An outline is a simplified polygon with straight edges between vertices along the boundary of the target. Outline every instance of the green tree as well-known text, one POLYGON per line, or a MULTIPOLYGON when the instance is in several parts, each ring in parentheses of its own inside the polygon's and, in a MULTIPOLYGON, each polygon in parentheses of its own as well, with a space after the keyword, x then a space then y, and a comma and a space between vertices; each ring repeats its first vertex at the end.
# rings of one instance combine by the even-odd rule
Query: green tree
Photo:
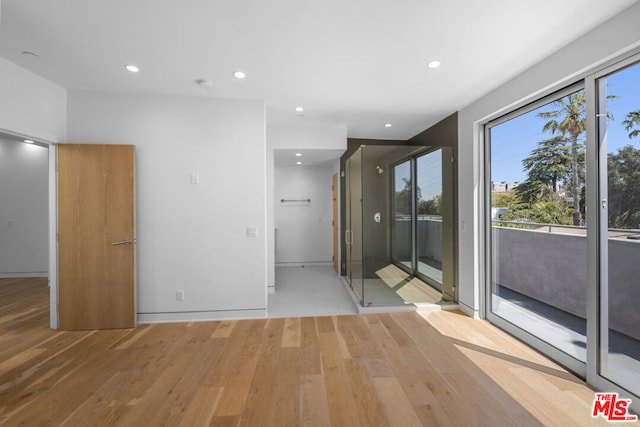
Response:
POLYGON ((608 220, 610 228, 635 229, 640 228, 640 150, 635 148, 631 144, 620 149, 616 154, 610 153, 608 157, 608 211, 609 215, 608 220))
POLYGON ((492 207, 498 208, 500 207, 504 208, 508 208, 513 207, 522 203, 522 201, 515 189, 510 189, 502 193, 496 193, 492 194, 491 203, 492 207))
POLYGON ((538 116, 548 120, 544 126, 542 131, 549 131, 553 135, 559 136, 566 140, 570 145, 571 164, 570 171, 570 189, 573 202, 573 225, 580 225, 582 222, 582 217, 580 209, 580 197, 581 191, 579 156, 580 152, 584 149, 580 138, 586 129, 586 94, 584 90, 580 90, 553 102, 553 110, 539 113, 538 116))
POLYGON ((640 135, 640 110, 636 110, 628 113, 625 119, 622 123, 625 125, 625 130, 629 131, 628 136, 630 139, 640 135), (634 127, 638 127, 635 130, 634 127))
MULTIPOLYGON (((410 178, 402 178, 404 182, 404 189, 395 192, 395 210, 396 214, 411 215, 412 198, 411 194, 412 184, 410 178)), ((418 197, 420 197, 420 190, 421 189, 417 188, 418 197)))
POLYGON ((528 180, 537 181, 550 185, 554 193, 558 193, 558 185, 559 181, 563 181, 567 179, 568 172, 571 168, 572 158, 570 152, 570 148, 565 137, 561 136, 557 136, 538 143, 538 147, 531 151, 530 156, 522 160, 524 168, 528 173, 528 180))
POLYGON ((421 200, 420 198, 417 207, 417 213, 420 215, 441 215, 441 206, 442 194, 437 194, 432 199, 428 200, 421 200))
POLYGON ((548 183, 534 177, 530 177, 520 184, 516 189, 516 194, 523 204, 531 205, 541 200, 547 199, 552 193, 551 188, 548 183))
POLYGON ((522 203, 518 205, 514 205, 501 215, 500 219, 507 221, 525 222, 548 224, 555 224, 572 225, 572 208, 567 205, 557 194, 550 192, 545 200, 539 199, 531 203, 522 203))

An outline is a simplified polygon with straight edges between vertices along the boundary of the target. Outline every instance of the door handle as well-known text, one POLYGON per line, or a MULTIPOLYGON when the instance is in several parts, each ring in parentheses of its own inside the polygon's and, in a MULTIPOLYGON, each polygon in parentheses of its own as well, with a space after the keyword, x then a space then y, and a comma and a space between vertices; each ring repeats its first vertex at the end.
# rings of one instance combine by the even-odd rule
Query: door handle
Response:
POLYGON ((353 230, 346 230, 345 235, 345 243, 349 245, 349 244, 353 244, 353 230))
POLYGON ((112 245, 129 245, 133 242, 131 240, 127 239, 125 240, 114 242, 112 242, 112 245))

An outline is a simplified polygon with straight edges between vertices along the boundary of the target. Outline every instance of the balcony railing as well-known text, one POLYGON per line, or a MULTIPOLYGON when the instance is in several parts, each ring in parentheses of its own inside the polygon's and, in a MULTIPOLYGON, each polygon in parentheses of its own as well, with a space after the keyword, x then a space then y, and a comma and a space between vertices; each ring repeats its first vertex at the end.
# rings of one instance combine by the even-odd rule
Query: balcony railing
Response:
MULTIPOLYGON (((493 220, 492 225, 512 228, 516 228, 539 231, 543 231, 568 234, 586 235, 587 227, 583 226, 538 223, 517 221, 493 220)), ((640 229, 622 229, 608 228, 608 238, 618 238, 634 240, 640 240, 640 229)))

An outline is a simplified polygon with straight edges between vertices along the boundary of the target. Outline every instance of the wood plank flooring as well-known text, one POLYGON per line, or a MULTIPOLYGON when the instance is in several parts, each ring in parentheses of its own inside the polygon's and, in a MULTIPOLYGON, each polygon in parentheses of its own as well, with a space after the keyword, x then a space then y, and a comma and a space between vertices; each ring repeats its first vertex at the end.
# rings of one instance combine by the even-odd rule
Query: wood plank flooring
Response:
POLYGON ((592 419, 590 415, 594 392, 584 382, 485 321, 471 319, 459 312, 433 311, 367 315, 156 324, 149 324, 126 330, 63 332, 48 329, 48 291, 45 279, 0 279, 0 426, 288 426, 511 426, 575 426, 608 425, 602 418, 592 419))

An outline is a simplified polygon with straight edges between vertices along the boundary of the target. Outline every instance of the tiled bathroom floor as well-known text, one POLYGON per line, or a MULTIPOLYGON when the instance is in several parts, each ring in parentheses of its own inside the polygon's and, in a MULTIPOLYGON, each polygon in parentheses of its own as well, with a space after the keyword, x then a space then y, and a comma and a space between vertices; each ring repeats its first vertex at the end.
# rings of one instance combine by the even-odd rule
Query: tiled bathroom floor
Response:
POLYGON ((268 318, 358 314, 358 312, 352 300, 341 279, 331 265, 327 266, 283 267, 276 267, 275 276, 275 293, 268 295, 268 318))

